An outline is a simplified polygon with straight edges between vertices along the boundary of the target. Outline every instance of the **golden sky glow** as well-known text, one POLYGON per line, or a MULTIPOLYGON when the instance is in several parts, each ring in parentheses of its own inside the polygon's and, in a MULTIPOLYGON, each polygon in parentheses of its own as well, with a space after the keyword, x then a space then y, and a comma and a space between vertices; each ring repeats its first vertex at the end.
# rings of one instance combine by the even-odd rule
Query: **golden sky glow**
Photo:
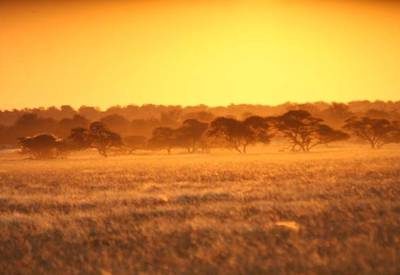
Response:
POLYGON ((151 103, 194 105, 202 103, 212 105, 224 105, 232 103, 277 104, 287 101, 297 102, 314 101, 347 101, 359 99, 400 100, 400 8, 389 1, 281 1, 154 1, 93 1, 68 3, 60 1, 12 4, 0 3, 0 108, 6 108, 70 104, 76 106, 84 104, 102 106, 151 103))

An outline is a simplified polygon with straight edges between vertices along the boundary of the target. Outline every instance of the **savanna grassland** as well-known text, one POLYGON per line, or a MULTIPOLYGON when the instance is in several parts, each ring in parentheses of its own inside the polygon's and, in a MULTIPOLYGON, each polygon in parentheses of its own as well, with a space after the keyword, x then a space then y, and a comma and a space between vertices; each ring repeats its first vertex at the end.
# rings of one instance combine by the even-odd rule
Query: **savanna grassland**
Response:
POLYGON ((241 155, 230 153, 215 153, 207 155, 165 154, 116 156, 105 159, 90 153, 73 155, 65 159, 47 161, 39 160, 27 160, 13 154, 3 153, 0 158, 0 274, 7 274, 264 274, 400 274, 400 148, 394 147, 380 150, 352 148, 324 149, 309 153, 264 152, 241 155))

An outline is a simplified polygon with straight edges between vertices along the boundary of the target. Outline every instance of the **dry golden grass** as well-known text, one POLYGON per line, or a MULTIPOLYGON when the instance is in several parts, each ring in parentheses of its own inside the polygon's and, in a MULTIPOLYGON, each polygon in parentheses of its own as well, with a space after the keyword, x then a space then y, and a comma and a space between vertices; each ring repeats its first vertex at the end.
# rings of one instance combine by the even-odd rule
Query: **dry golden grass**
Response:
POLYGON ((379 151, 348 149, 328 149, 308 154, 270 153, 240 155, 224 153, 205 155, 146 155, 113 157, 106 159, 90 154, 79 154, 64 160, 44 161, 21 160, 18 156, 4 154, 0 159, 0 274, 133 274, 142 273, 171 274, 181 273, 206 274, 289 274, 293 273, 314 274, 400 274, 400 162, 399 147, 379 151))

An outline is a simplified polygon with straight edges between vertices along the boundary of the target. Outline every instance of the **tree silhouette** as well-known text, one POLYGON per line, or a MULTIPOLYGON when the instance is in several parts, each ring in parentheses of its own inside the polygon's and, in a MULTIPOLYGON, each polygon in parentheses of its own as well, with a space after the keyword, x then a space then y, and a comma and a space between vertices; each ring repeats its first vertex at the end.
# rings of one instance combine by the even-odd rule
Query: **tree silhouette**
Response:
POLYGON ((109 130, 108 129, 102 122, 97 121, 92 123, 91 123, 89 127, 89 135, 91 142, 91 146, 97 149, 100 154, 106 157, 107 157, 107 150, 112 147, 122 147, 123 144, 121 136, 118 134, 109 130))
POLYGON ((21 153, 29 154, 36 158, 52 158, 57 156, 57 150, 60 143, 60 140, 56 137, 52 135, 48 134, 42 134, 31 137, 27 137, 19 138, 19 144, 22 150, 21 153))
POLYGON ((81 150, 90 148, 91 146, 92 141, 88 129, 82 127, 72 128, 70 135, 66 140, 67 145, 68 143, 68 148, 71 150, 81 150))
POLYGON ((208 133, 211 137, 219 137, 223 139, 227 142, 228 146, 234 149, 240 153, 242 153, 242 146, 244 146, 244 139, 247 134, 246 129, 243 124, 239 121, 233 118, 219 117, 212 121, 210 125, 210 129, 208 133))
MULTIPOLYGON (((246 139, 249 144, 262 141, 262 131, 253 127, 249 130, 247 126, 239 125, 239 127, 245 127, 238 133, 248 133, 244 135, 233 135, 232 141, 237 142, 229 142, 220 131, 219 137, 206 135, 195 141, 195 146, 185 131, 188 130, 181 124, 188 119, 192 119, 209 123, 219 117, 231 118, 245 124, 245 120, 255 114, 263 116, 277 116, 290 110, 307 111, 315 118, 322 118, 325 122, 320 121, 319 124, 326 124, 333 128, 342 127, 346 120, 354 116, 365 117, 372 119, 385 119, 389 121, 400 121, 400 101, 390 101, 386 102, 378 101, 356 101, 345 104, 339 103, 326 103, 322 102, 301 104, 287 103, 276 106, 254 105, 243 104, 226 106, 212 107, 202 105, 182 107, 178 106, 167 106, 150 104, 139 106, 134 105, 124 106, 113 106, 105 110, 95 107, 83 106, 77 110, 68 105, 44 108, 30 108, 7 110, 0 110, 0 124, 4 126, 0 128, 0 147, 11 148, 15 146, 18 137, 34 136, 43 133, 53 133, 57 136, 66 138, 74 128, 83 128, 88 129, 90 122, 101 120, 107 130, 125 137, 132 136, 141 136, 150 137, 154 129, 158 127, 169 127, 174 129, 174 147, 182 147, 194 152, 202 147, 207 148, 230 145, 233 149, 238 142, 240 151, 246 151, 246 139), (258 131, 258 136, 253 135, 258 131)), ((316 125, 313 134, 322 143, 341 136, 338 132, 332 132, 323 127, 316 125), (322 134, 318 133, 317 128, 322 134)), ((384 140, 384 143, 396 142, 396 131, 391 131, 384 140)), ((303 150, 300 145, 291 143, 294 150, 303 150)), ((277 125, 277 117, 269 119, 277 125)), ((375 147, 382 147, 378 142, 375 147)), ((287 138, 281 131, 277 131, 287 138)), ((308 125, 309 130, 314 128, 308 125)), ((348 129, 348 133, 354 133, 348 129)))
POLYGON ((275 126, 280 133, 291 143, 291 151, 295 151, 300 150, 306 152, 318 145, 325 144, 335 141, 343 140, 349 137, 342 131, 332 129, 332 128, 327 125, 323 124, 323 120, 312 116, 309 112, 302 110, 295 110, 293 111, 289 111, 283 115, 275 118, 275 126))
POLYGON ((257 116, 253 116, 248 118, 244 121, 239 121, 233 118, 219 117, 212 121, 209 129, 208 134, 213 137, 220 137, 224 139, 228 144, 232 148, 241 153, 246 153, 248 145, 253 144, 257 142, 262 142, 266 143, 269 142, 268 127, 267 121, 263 118, 257 116))
POLYGON ((177 143, 178 143, 185 146, 188 150, 188 152, 193 153, 198 149, 198 146, 208 127, 208 123, 201 122, 195 119, 188 119, 183 122, 183 123, 181 127, 176 130, 176 135, 177 143))
POLYGON ((72 129, 70 135, 65 142, 66 146, 65 147, 71 150, 81 150, 86 149, 91 147, 96 148, 101 155, 107 157, 107 151, 112 147, 122 147, 123 145, 122 139, 120 135, 107 129, 103 123, 97 121, 90 124, 89 129, 87 129, 80 127, 72 129))
POLYGON ((266 118, 265 118, 258 116, 251 116, 247 118, 242 122, 246 129, 247 136, 246 137, 246 141, 248 141, 244 144, 243 151, 246 152, 246 149, 247 145, 256 143, 258 142, 266 144, 269 143, 272 136, 270 132, 270 126, 266 118))
POLYGON ((310 145, 309 149, 310 149, 318 145, 327 144, 332 142, 341 141, 348 139, 350 136, 346 133, 342 131, 334 129, 329 126, 324 124, 320 124, 317 129, 314 136, 316 140, 316 142, 315 143, 310 145))
POLYGON ((396 142, 396 137, 399 131, 398 123, 390 121, 386 119, 378 119, 366 117, 359 118, 354 117, 347 119, 343 129, 350 131, 354 135, 362 140, 368 142, 373 149, 378 149, 388 143, 396 142))

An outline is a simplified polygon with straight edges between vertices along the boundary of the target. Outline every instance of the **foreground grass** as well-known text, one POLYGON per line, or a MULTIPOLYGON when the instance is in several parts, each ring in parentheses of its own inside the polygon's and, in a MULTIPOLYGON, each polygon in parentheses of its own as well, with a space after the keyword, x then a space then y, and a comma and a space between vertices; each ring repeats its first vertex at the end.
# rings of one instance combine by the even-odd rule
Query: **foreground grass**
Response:
POLYGON ((93 155, 77 155, 65 160, 45 161, 33 161, 1 157, 0 162, 0 274, 75 274, 196 273, 253 274, 262 273, 285 274, 296 273, 313 274, 400 274, 400 156, 398 150, 368 151, 338 151, 305 154, 255 154, 243 156, 218 154, 208 156, 166 155, 113 157, 105 160, 93 155))

